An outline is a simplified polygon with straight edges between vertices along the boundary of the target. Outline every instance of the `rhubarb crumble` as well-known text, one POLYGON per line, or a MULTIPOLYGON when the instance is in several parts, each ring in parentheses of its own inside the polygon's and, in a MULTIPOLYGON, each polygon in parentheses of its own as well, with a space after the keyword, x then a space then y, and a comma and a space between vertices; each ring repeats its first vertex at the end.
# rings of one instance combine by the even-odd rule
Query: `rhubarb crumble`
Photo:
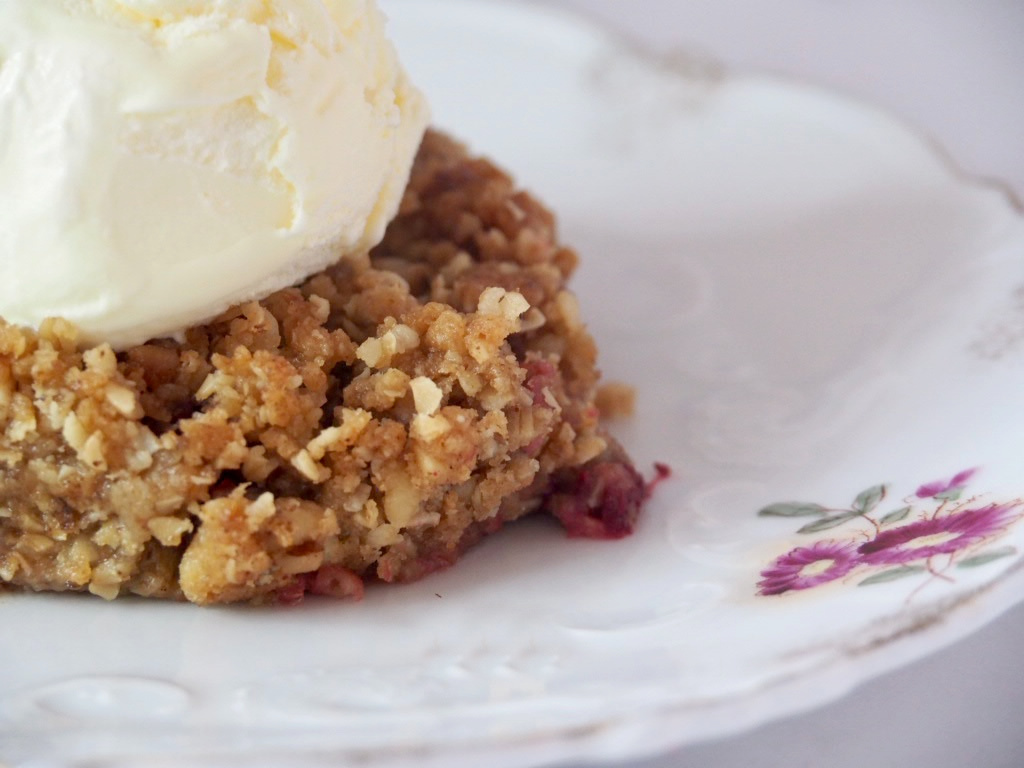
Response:
POLYGON ((0 323, 0 582, 36 590, 88 591, 106 598, 129 594, 211 603, 297 601, 306 593, 359 598, 366 580, 410 581, 452 564, 467 547, 511 521, 536 511, 552 515, 573 535, 615 539, 632 531, 644 494, 644 483, 599 422, 595 344, 581 321, 577 302, 566 286, 577 256, 556 241, 553 216, 501 171, 437 132, 427 132, 399 212, 381 244, 368 255, 343 259, 297 286, 233 308, 206 325, 189 328, 179 339, 154 341, 116 353, 107 345, 84 347, 69 323, 49 320, 37 331, 0 323))

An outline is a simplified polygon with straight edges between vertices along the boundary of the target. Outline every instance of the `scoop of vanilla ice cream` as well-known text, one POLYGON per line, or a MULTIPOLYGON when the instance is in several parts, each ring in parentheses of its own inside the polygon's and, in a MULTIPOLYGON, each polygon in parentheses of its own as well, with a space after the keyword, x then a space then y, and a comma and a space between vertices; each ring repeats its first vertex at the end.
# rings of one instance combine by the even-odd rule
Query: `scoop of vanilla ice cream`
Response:
POLYGON ((395 213, 429 116, 425 103, 400 66, 373 0, 5 0, 0 3, 0 315, 10 322, 36 326, 46 317, 60 316, 77 324, 88 342, 106 341, 119 348, 171 334, 216 315, 232 304, 290 285, 348 253, 375 246, 395 213))

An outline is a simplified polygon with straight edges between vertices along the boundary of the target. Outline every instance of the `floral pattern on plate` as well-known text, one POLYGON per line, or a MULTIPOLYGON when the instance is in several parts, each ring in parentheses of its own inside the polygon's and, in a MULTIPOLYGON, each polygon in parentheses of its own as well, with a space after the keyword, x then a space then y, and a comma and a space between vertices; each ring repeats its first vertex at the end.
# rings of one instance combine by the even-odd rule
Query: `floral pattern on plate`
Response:
POLYGON ((986 502, 984 495, 966 496, 967 486, 979 470, 967 469, 950 478, 924 484, 892 510, 884 511, 890 492, 889 485, 876 485, 858 494, 849 507, 835 508, 809 502, 782 502, 760 509, 759 516, 782 518, 818 518, 800 527, 799 534, 813 535, 840 528, 850 530, 846 539, 826 538, 788 551, 762 571, 758 589, 759 596, 775 596, 813 588, 848 577, 860 586, 870 586, 915 576, 926 577, 918 589, 936 580, 952 582, 954 569, 976 568, 1018 554, 1016 546, 994 546, 1024 515, 1024 498, 1005 502, 986 502))
MULTIPOLYGON (((637 760, 687 743, 721 737, 823 704, 864 682, 966 637, 1024 598, 1024 559, 1010 557, 972 571, 950 568, 955 585, 925 575, 859 590, 856 582, 901 566, 864 565, 858 548, 878 536, 870 522, 852 520, 784 544, 779 535, 838 513, 771 521, 753 513, 812 476, 821 485, 814 498, 843 502, 866 478, 864 467, 884 467, 892 488, 869 515, 887 532, 919 521, 942 503, 913 494, 923 476, 966 455, 982 467, 991 502, 1020 496, 1024 434, 1014 419, 1024 378, 1015 290, 1024 264, 1024 218, 1003 194, 956 174, 923 136, 876 109, 814 87, 756 74, 677 75, 676 66, 621 44, 597 28, 534 3, 463 0, 388 0, 400 51, 431 100, 439 122, 506 166, 561 214, 565 238, 584 256, 576 285, 607 375, 637 386, 637 410, 618 435, 642 466, 664 460, 679 479, 660 488, 636 537, 609 547, 597 542, 566 542, 541 522, 515 527, 425 583, 377 590, 356 607, 311 600, 285 613, 245 609, 196 613, 192 606, 131 601, 110 606, 72 596, 12 594, 0 598, 5 627, 33 630, 0 632, 0 759, 9 764, 184 768, 301 768, 358 763, 376 768, 476 768, 637 760), (793 546, 839 546, 854 566, 827 586, 771 599, 753 597, 758 572, 793 546), (881 521, 903 505, 913 507, 903 520, 881 521)), ((1024 552, 1024 523, 960 551, 958 564, 1012 545, 1024 552)))

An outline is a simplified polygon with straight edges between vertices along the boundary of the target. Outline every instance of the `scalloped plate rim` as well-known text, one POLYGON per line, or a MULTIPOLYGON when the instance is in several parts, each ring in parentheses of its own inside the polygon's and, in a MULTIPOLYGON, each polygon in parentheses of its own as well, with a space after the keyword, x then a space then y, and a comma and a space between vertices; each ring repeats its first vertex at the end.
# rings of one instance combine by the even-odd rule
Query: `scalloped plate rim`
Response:
MULTIPOLYGON (((952 605, 925 610, 925 626, 915 628, 916 618, 904 616, 912 626, 894 630, 889 637, 874 636, 869 626, 864 637, 814 668, 758 687, 741 698, 727 696, 700 702, 657 702, 643 713, 643 722, 616 718, 584 728, 514 739, 506 743, 490 742, 479 744, 494 765, 541 765, 573 759, 586 759, 601 762, 649 756, 683 745, 748 730, 769 721, 812 709, 838 698, 871 679, 922 658, 969 635, 1024 600, 1024 563, 1018 561, 1012 568, 977 589, 954 600, 952 605), (787 704, 779 709, 778 695, 788 696, 787 704), (491 753, 497 747, 509 749, 504 755, 491 753)), ((953 157, 923 131, 895 119, 925 141, 960 184, 999 192, 1018 214, 1024 212, 1024 204, 1010 186, 997 180, 977 177, 960 168, 953 157)), ((478 747, 464 744, 449 752, 427 748, 419 757, 384 752, 365 756, 370 765, 422 765, 420 758, 433 756, 446 761, 474 756, 478 747)), ((625 39, 572 13, 533 5, 526 7, 500 0, 510 11, 560 19, 565 23, 589 24, 610 39, 625 39)), ((438 5, 454 7, 473 4, 467 0, 446 0, 438 5)), ((771 75, 780 81, 808 85, 796 79, 771 75)), ((892 113, 867 102, 866 107, 887 115, 892 113)), ((811 86, 824 93, 835 94, 835 90, 811 86)), ((854 103, 864 104, 862 99, 849 99, 854 103)))

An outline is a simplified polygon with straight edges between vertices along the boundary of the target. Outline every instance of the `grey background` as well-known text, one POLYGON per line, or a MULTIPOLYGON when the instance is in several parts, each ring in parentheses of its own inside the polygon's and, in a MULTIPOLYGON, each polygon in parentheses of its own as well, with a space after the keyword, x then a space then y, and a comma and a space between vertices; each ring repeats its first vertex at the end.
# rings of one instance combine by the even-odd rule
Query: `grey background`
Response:
MULTIPOLYGON (((565 7, 601 20, 656 48, 706 53, 739 68, 752 67, 785 73, 836 87, 884 106, 925 129, 947 147, 962 167, 978 174, 1007 180, 1024 198, 1024 0, 581 0, 530 0, 538 4, 565 7)), ((872 768, 1023 768, 1024 756, 1024 608, 1017 608, 964 642, 868 684, 836 704, 729 739, 691 747, 659 759, 631 763, 629 768, 872 768)), ((1024 406, 1018 420, 1024 426, 1024 406)))

